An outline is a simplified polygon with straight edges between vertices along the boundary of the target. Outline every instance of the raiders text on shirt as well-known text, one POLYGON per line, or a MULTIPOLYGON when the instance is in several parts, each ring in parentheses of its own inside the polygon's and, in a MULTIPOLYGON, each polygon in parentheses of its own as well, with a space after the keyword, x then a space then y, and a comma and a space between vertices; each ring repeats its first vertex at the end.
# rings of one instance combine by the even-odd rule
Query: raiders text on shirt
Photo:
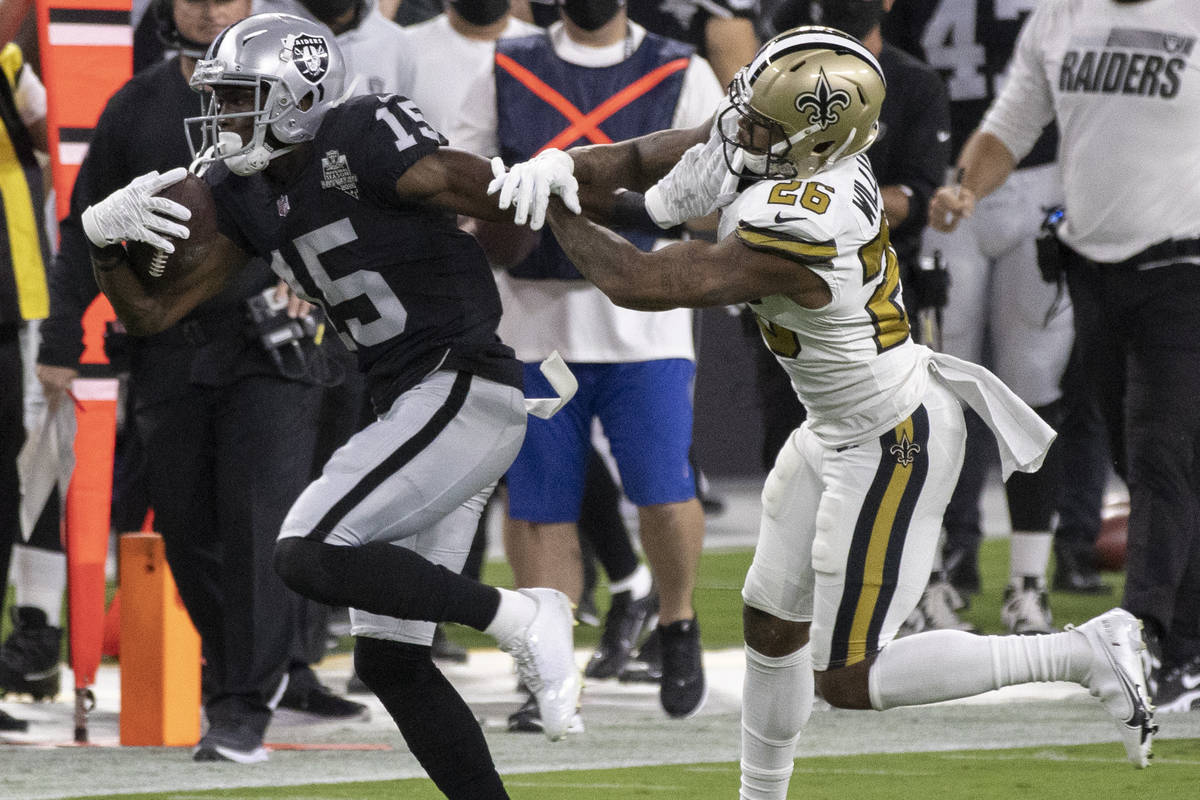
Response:
POLYGON ((1065 52, 1059 76, 1059 91, 1064 92, 1117 93, 1169 99, 1178 95, 1183 71, 1195 43, 1195 38, 1155 31, 1124 28, 1113 28, 1103 49, 1072 49, 1065 52))

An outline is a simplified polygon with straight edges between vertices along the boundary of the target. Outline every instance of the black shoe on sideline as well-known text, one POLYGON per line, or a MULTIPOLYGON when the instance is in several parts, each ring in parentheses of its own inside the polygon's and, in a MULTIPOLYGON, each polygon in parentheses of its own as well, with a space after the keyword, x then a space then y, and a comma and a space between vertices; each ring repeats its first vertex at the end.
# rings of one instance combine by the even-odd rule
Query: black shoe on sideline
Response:
POLYGON ((341 697, 319 682, 309 666, 293 668, 290 673, 288 686, 278 704, 278 708, 304 713, 326 720, 369 719, 370 715, 369 709, 363 704, 341 697))
POLYGON ((944 554, 943 569, 950 583, 966 603, 963 608, 969 607, 969 597, 981 592, 981 582, 978 567, 978 551, 966 548, 955 548, 947 550, 944 554))
POLYGON ((602 634, 596 649, 585 668, 585 677, 599 679, 615 678, 626 665, 637 642, 644 632, 653 627, 657 618, 658 601, 657 594, 653 593, 634 601, 629 590, 612 595, 610 608, 606 616, 602 634))
POLYGON ((28 721, 15 718, 0 709, 0 732, 24 732, 28 730, 28 721))
POLYGON ((622 683, 660 683, 662 675, 662 654, 661 641, 658 627, 654 627, 636 651, 618 673, 618 680, 622 683))
POLYGON ((260 763, 268 760, 268 753, 263 744, 262 733, 254 726, 247 722, 238 723, 221 721, 213 724, 200 740, 193 753, 193 760, 201 762, 210 761, 230 761, 243 764, 260 763))
POLYGON ((687 718, 698 712, 706 699, 707 689, 703 667, 699 625, 696 619, 677 621, 659 628, 662 650, 662 676, 660 684, 660 703, 671 718, 687 718))
POLYGON ((1054 591, 1088 595, 1105 595, 1113 593, 1112 587, 1104 583, 1095 562, 1094 552, 1086 546, 1055 540, 1054 548, 1056 566, 1052 587, 1054 591))
POLYGON ((62 628, 47 625, 46 613, 37 607, 25 606, 11 608, 13 629, 0 648, 0 697, 7 693, 28 694, 36 701, 55 699, 61 688, 61 670, 59 662, 62 628))
MULTIPOLYGON (((543 725, 536 698, 530 693, 520 708, 509 716, 507 722, 507 728, 509 732, 531 733, 543 733, 543 725)), ((566 732, 574 734, 584 732, 585 728, 580 714, 577 710, 567 726, 566 732)))

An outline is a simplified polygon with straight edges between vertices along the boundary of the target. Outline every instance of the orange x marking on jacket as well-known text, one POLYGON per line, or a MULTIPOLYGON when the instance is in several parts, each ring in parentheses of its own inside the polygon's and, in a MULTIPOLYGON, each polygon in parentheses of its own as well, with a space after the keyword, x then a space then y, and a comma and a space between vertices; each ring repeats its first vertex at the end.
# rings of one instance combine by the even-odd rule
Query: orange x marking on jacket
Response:
POLYGON ((689 62, 689 58, 681 58, 665 63, 622 89, 585 115, 570 101, 522 65, 503 53, 496 53, 496 63, 548 104, 560 112, 570 123, 565 129, 541 147, 538 152, 551 148, 564 148, 583 136, 598 144, 612 143, 612 139, 600 129, 599 125, 614 114, 648 92, 672 74, 686 68, 689 62))

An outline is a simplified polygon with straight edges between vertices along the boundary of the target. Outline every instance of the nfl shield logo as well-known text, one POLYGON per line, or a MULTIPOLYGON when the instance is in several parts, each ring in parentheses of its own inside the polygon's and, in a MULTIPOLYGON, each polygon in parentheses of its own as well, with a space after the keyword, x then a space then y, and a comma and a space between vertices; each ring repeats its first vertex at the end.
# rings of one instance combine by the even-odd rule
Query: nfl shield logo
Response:
POLYGON ((329 49, 325 37, 303 34, 296 37, 292 44, 291 53, 292 60, 301 76, 310 83, 316 84, 327 74, 329 67, 329 49))

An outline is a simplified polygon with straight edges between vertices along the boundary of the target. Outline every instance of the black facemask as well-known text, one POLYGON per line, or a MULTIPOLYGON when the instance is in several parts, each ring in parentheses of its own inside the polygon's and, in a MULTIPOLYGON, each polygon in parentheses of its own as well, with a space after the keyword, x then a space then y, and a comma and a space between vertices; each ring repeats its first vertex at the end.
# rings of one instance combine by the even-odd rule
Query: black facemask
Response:
POLYGON ((358 5, 359 0, 301 0, 301 5, 316 19, 328 25, 330 21, 335 20, 342 16, 352 8, 358 5))
POLYGON ((509 10, 510 5, 509 0, 451 0, 450 4, 457 13, 467 22, 474 25, 483 26, 492 24, 502 18, 509 10))
POLYGON ((580 28, 586 31, 595 31, 610 21, 624 5, 624 0, 561 0, 561 8, 564 15, 580 28))

